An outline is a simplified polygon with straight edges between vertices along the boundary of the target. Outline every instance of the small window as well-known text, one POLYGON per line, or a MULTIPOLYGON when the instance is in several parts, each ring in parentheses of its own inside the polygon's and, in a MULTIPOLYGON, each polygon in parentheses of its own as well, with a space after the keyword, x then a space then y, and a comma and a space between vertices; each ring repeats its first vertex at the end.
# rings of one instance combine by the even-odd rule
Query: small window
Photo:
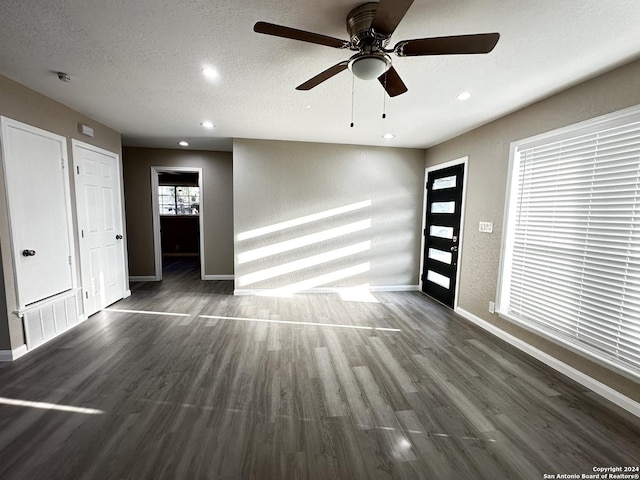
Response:
POLYGON ((160 215, 198 215, 200 198, 199 191, 199 187, 189 186, 161 185, 158 192, 159 200, 160 215))

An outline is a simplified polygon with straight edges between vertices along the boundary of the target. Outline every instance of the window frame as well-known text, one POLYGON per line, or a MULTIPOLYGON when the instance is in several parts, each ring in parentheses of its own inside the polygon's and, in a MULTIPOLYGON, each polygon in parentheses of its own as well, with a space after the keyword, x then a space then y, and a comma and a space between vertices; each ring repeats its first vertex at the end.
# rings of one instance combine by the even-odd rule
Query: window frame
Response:
POLYGON ((562 336, 557 335, 532 322, 508 314, 506 310, 509 299, 508 282, 512 273, 513 245, 515 236, 511 225, 517 214, 518 191, 517 190, 520 158, 520 150, 527 149, 605 130, 640 121, 640 105, 637 105, 530 137, 512 142, 510 146, 507 182, 506 187, 502 238, 498 276, 496 303, 495 311, 498 316, 514 324, 584 357, 596 363, 635 381, 640 380, 640 367, 634 367, 619 363, 602 353, 597 349, 579 341, 572 341, 562 336))
POLYGON ((200 214, 200 187, 197 185, 184 185, 166 184, 164 185, 158 185, 158 189, 157 193, 158 199, 159 215, 161 216, 174 217, 178 216, 193 217, 198 217, 200 214), (198 213, 178 213, 178 188, 193 188, 198 189, 198 213), (174 204, 175 213, 166 213, 162 211, 164 204, 161 200, 165 196, 161 194, 160 189, 169 187, 173 189, 174 193, 174 204))

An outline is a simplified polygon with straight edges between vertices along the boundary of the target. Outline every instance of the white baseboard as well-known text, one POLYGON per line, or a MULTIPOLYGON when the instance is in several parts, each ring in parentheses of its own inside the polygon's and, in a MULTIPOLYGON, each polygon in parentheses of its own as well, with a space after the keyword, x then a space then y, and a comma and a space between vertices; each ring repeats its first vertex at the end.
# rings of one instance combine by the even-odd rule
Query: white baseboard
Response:
POLYGON ((156 277, 154 276, 130 276, 129 278, 129 282, 140 282, 157 281, 156 277))
POLYGON ((522 351, 528 354, 608 400, 634 415, 640 418, 640 403, 628 397, 595 379, 531 345, 504 331, 475 315, 457 306, 455 312, 475 324, 498 337, 522 351))
POLYGON ((24 355, 28 352, 26 344, 12 350, 0 350, 0 362, 8 362, 13 361, 19 358, 24 355))
POLYGON ((373 286, 369 287, 369 291, 376 292, 390 292, 413 291, 420 291, 420 285, 401 285, 399 286, 373 286))
MULTIPOLYGON (((287 296, 282 289, 234 289, 234 295, 239 296, 287 296)), ((371 286, 366 288, 366 291, 377 292, 418 291, 420 286, 414 285, 401 285, 399 286, 371 286)), ((342 293, 353 291, 355 287, 317 287, 294 293, 299 294, 342 293)))
POLYGON ((234 280, 236 276, 232 275, 204 275, 203 280, 234 280))

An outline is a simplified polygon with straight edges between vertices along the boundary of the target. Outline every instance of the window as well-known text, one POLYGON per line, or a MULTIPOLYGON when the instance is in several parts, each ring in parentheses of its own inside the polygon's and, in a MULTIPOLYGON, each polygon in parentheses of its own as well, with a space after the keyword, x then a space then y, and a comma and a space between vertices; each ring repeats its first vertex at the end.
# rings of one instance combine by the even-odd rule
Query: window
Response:
POLYGON ((199 187, 189 186, 162 185, 158 187, 159 189, 159 206, 161 215, 199 215, 199 187))
POLYGON ((513 149, 509 198, 506 219, 498 311, 505 317, 531 328, 632 376, 640 377, 640 108, 634 108, 516 143, 513 149))

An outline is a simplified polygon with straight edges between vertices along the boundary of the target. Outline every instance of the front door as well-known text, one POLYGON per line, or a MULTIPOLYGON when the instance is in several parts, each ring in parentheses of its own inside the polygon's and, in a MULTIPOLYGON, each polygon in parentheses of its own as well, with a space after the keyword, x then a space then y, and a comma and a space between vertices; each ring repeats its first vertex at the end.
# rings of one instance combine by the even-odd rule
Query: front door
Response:
POLYGON ((125 292, 124 250, 123 227, 120 198, 120 179, 117 155, 74 140, 73 145, 73 154, 80 243, 82 284, 85 315, 88 316, 122 298, 125 292))
POLYGON ((425 241, 424 259, 422 279, 422 291, 449 307, 454 308, 455 298, 462 203, 463 190, 464 164, 460 164, 430 172, 427 177, 427 189, 425 241))

